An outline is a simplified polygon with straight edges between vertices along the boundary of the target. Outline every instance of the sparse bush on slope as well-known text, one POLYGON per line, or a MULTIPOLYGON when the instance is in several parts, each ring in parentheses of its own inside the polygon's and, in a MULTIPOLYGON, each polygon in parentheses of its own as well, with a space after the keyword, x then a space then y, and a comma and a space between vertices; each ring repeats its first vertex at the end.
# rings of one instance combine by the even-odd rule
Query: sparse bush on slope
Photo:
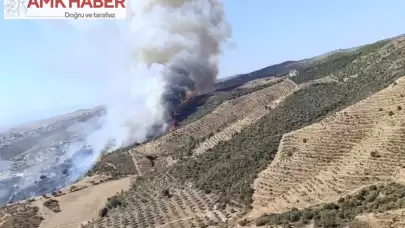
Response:
POLYGON ((299 227, 303 226, 314 220, 315 227, 344 227, 349 222, 355 219, 356 216, 365 213, 381 213, 390 210, 405 208, 405 186, 397 183, 390 183, 388 184, 384 184, 369 186, 352 195, 341 198, 336 203, 327 203, 300 210, 291 210, 291 211, 279 214, 265 214, 258 218, 255 222, 257 226, 272 225, 293 224, 299 227))
POLYGON ((340 103, 344 101, 345 95, 341 93, 335 85, 329 84, 315 85, 303 90, 299 91, 290 97, 286 99, 282 105, 276 108, 268 115, 252 126, 244 130, 229 141, 220 143, 214 149, 199 156, 195 159, 191 159, 183 160, 174 167, 172 171, 176 176, 184 180, 195 182, 198 187, 204 190, 208 189, 222 195, 224 201, 232 199, 238 199, 249 205, 251 201, 252 190, 250 186, 259 171, 263 170, 274 156, 277 151, 278 144, 283 134, 314 122, 331 111, 336 109, 340 103))
POLYGON ((108 175, 115 179, 121 178, 130 175, 134 175, 138 173, 133 163, 132 158, 128 151, 121 150, 117 150, 102 157, 100 161, 96 163, 94 167, 86 174, 88 175, 101 174, 108 175))
POLYGON ((382 47, 390 42, 390 40, 384 40, 368 45, 366 45, 354 51, 348 52, 341 52, 335 53, 322 60, 308 66, 299 70, 300 74, 292 79, 297 83, 301 83, 317 79, 330 75, 338 76, 342 69, 346 68, 346 72, 359 73, 359 69, 356 67, 360 64, 352 61, 358 60, 362 57, 373 53, 377 51, 382 47))
POLYGON ((234 199, 239 200, 247 205, 251 203, 252 190, 251 185, 259 172, 263 170, 275 156, 281 136, 286 133, 301 128, 325 118, 328 114, 333 113, 359 101, 384 88, 401 76, 405 75, 405 66, 393 68, 394 59, 401 60, 400 49, 393 49, 390 54, 383 57, 376 53, 357 56, 355 64, 339 70, 342 77, 351 73, 354 68, 359 76, 346 83, 312 85, 299 91, 287 98, 284 102, 255 124, 244 130, 229 141, 220 143, 211 150, 195 158, 184 159, 177 163, 171 170, 174 176, 184 181, 191 181, 200 189, 207 190, 221 195, 224 202, 234 199))
POLYGON ((211 95, 201 96, 195 103, 190 105, 191 107, 181 111, 189 115, 185 116, 182 115, 175 118, 182 122, 179 123, 180 126, 184 126, 201 118, 213 111, 225 101, 233 99, 256 91, 266 88, 275 84, 280 81, 275 81, 263 85, 259 85, 254 87, 244 88, 236 88, 229 91, 223 91, 215 92, 211 95))
MULTIPOLYGON (((196 213, 204 213, 219 202, 228 204, 221 204, 223 209, 236 201, 243 204, 247 207, 251 204, 253 190, 251 186, 258 173, 266 168, 277 152, 279 142, 283 134, 296 130, 319 121, 329 115, 365 98, 387 86, 399 77, 405 75, 405 68, 392 67, 393 60, 400 59, 401 55, 395 50, 391 50, 384 58, 373 52, 371 56, 359 55, 352 62, 338 70, 334 68, 329 71, 325 70, 324 76, 335 70, 337 77, 346 78, 355 72, 358 76, 345 82, 324 84, 312 84, 287 97, 285 101, 256 123, 245 129, 230 140, 225 142, 221 142, 212 149, 196 157, 189 157, 190 153, 197 141, 190 139, 188 145, 178 150, 179 159, 168 171, 167 180, 163 181, 158 176, 156 172, 143 177, 144 181, 137 181, 131 189, 122 195, 127 209, 116 208, 120 216, 129 215, 139 217, 129 221, 144 227, 148 225, 162 224, 166 222, 165 215, 173 215, 173 219, 182 218, 173 213, 167 213, 171 209, 172 199, 178 200, 178 205, 188 205, 194 201, 201 209, 196 208, 196 213), (140 216, 133 212, 139 208, 150 208, 146 210, 140 210, 140 216), (174 196, 170 198, 165 196, 167 192, 174 196), (194 196, 195 200, 188 200, 194 196), (167 205, 166 209, 160 206, 167 205), (169 192, 164 191, 170 187, 169 192)), ((330 204, 320 207, 302 210, 296 210, 278 215, 264 215, 258 225, 271 224, 297 224, 314 220, 318 226, 335 226, 340 225, 342 221, 349 221, 364 210, 356 210, 358 203, 366 205, 380 200, 377 192, 371 192, 364 195, 364 199, 356 197, 350 200, 342 199, 339 203, 330 204)), ((392 201, 384 201, 382 208, 393 208, 392 201)), ((172 208, 179 211, 182 207, 176 206, 172 208)), ((371 191, 378 191, 377 187, 371 191)))

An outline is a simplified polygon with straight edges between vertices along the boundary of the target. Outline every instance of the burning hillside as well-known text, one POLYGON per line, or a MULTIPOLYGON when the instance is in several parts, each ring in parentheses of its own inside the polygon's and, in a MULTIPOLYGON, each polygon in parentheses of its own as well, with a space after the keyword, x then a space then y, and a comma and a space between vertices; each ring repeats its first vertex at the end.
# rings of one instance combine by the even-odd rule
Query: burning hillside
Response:
POLYGON ((175 130, 178 125, 178 121, 179 121, 177 117, 179 116, 184 108, 189 105, 192 105, 193 102, 195 97, 197 97, 198 93, 196 91, 188 90, 184 95, 184 96, 181 102, 175 107, 173 109, 171 113, 171 119, 169 127, 169 131, 171 131, 175 130))

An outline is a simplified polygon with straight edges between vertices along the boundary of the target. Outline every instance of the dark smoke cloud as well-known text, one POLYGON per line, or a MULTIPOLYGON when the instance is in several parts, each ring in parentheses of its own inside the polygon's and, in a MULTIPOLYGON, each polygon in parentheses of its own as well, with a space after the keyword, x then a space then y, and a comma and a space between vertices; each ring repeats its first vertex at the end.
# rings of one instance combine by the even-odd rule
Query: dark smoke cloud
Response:
POLYGON ((217 57, 220 52, 220 47, 223 42, 226 41, 230 33, 229 27, 225 20, 222 2, 218 0, 151 0, 139 2, 134 8, 143 10, 134 13, 137 15, 150 16, 154 18, 158 17, 162 19, 157 27, 158 34, 163 37, 162 43, 148 44, 140 48, 137 54, 138 58, 149 65, 156 64, 160 64, 164 65, 163 77, 164 87, 163 93, 161 97, 161 101, 164 111, 164 122, 169 122, 175 108, 184 101, 188 92, 192 92, 196 94, 208 92, 213 88, 218 72, 218 64, 217 57), (155 49, 151 47, 155 45, 155 49))
MULTIPOLYGON (((230 28, 225 19, 224 14, 223 3, 219 0, 132 0, 131 5, 133 18, 125 23, 118 26, 109 25, 96 25, 98 33, 107 35, 114 46, 114 63, 108 71, 113 73, 111 78, 99 80, 106 80, 109 86, 106 90, 106 105, 107 113, 100 121, 98 130, 87 136, 84 144, 89 145, 93 150, 92 156, 84 160, 73 160, 74 167, 85 167, 81 170, 89 168, 106 149, 112 150, 146 140, 154 135, 164 133, 170 125, 173 111, 185 98, 188 91, 196 94, 204 93, 212 89, 218 73, 218 57, 222 46, 228 39, 230 35, 230 28)), ((92 31, 87 28, 81 28, 82 23, 72 22, 74 26, 86 31, 92 31)), ((82 42, 93 43, 92 36, 82 42)), ((71 147, 72 153, 78 149, 71 147)))
POLYGON ((192 92, 195 94, 207 92, 213 88, 216 78, 217 72, 216 67, 206 62, 207 63, 202 62, 201 59, 192 59, 191 55, 189 59, 180 59, 173 63, 172 65, 168 66, 164 77, 167 81, 164 92, 162 96, 162 101, 166 111, 167 116, 172 113, 174 109, 186 99, 186 95, 188 92, 192 92))
MULTIPOLYGON (((94 88, 89 88, 88 94, 100 83, 99 100, 104 102, 102 117, 83 123, 69 130, 81 140, 63 144, 63 155, 57 155, 61 165, 69 164, 69 177, 60 178, 61 172, 51 171, 59 166, 54 161, 35 152, 35 160, 27 159, 30 163, 37 163, 17 177, 20 189, 29 189, 33 181, 45 166, 54 167, 44 171, 58 174, 51 180, 62 181, 64 185, 73 182, 91 168, 103 152, 130 145, 136 142, 141 142, 166 131, 170 123, 174 108, 184 100, 188 91, 196 94, 208 92, 212 89, 218 73, 218 57, 222 46, 227 40, 231 31, 225 20, 223 5, 220 0, 131 0, 134 18, 127 21, 70 21, 61 28, 81 38, 59 43, 57 49, 60 54, 53 57, 51 66, 71 79, 76 78, 79 85, 83 77, 94 82, 94 88)), ((0 181, 6 177, 14 178, 10 173, 11 165, 0 160, 0 181)), ((0 199, 9 195, 8 191, 2 191, 0 182, 0 199)), ((44 183, 50 188, 59 188, 59 184, 44 183)), ((58 25, 65 22, 52 22, 58 25)))

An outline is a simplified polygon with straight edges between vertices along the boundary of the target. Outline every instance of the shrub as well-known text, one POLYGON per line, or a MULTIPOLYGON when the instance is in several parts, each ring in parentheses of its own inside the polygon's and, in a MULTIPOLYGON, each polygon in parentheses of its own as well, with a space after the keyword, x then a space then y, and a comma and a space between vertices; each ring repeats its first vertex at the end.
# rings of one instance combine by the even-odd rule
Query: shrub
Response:
POLYGON ((371 153, 370 151, 370 156, 374 158, 377 158, 381 156, 376 152, 378 151, 372 151, 371 153))
POLYGON ((157 157, 153 155, 146 155, 146 157, 149 161, 151 166, 154 167, 155 165, 155 164, 157 157))
POLYGON ((110 209, 112 209, 118 207, 122 205, 122 203, 118 196, 114 196, 110 198, 109 198, 107 203, 107 207, 110 209))
POLYGON ((366 201, 368 202, 372 202, 378 197, 378 193, 377 191, 373 191, 366 197, 366 201))
POLYGON ((169 197, 170 199, 171 195, 169 189, 166 189, 162 190, 162 195, 165 197, 169 197))
POLYGON ((329 203, 325 204, 323 208, 326 210, 335 210, 339 209, 339 206, 333 203, 329 203))
POLYGON ((245 219, 244 219, 240 221, 239 220, 239 225, 242 226, 246 226, 248 223, 249 222, 245 219))
POLYGON ((103 208, 99 211, 99 215, 100 217, 104 217, 107 216, 108 210, 108 209, 109 208, 105 207, 103 208))
POLYGON ((73 192, 78 190, 76 186, 72 185, 70 188, 70 191, 73 192))
POLYGON ((52 211, 56 213, 61 212, 59 202, 57 200, 53 199, 50 199, 46 201, 42 204, 46 207, 52 211))
POLYGON ((394 114, 394 112, 393 111, 389 111, 388 114, 389 116, 393 116, 394 114))
POLYGON ((294 211, 290 212, 289 221, 292 222, 296 222, 300 220, 302 215, 302 213, 301 212, 297 210, 298 211, 294 211))
POLYGON ((401 106, 397 106, 397 110, 400 111, 402 110, 402 107, 401 106))
POLYGON ((258 218, 257 218, 255 222, 256 226, 263 226, 269 223, 270 220, 269 219, 267 216, 262 216, 258 218))
POLYGON ((337 212, 333 210, 331 211, 322 211, 320 214, 320 221, 316 222, 323 227, 337 227, 338 225, 336 221, 336 216, 337 212))
POLYGON ((377 190, 377 186, 376 185, 372 185, 368 188, 372 191, 376 191, 377 190))
POLYGON ((312 220, 314 217, 314 212, 310 210, 304 210, 301 216, 301 220, 303 221, 312 220))

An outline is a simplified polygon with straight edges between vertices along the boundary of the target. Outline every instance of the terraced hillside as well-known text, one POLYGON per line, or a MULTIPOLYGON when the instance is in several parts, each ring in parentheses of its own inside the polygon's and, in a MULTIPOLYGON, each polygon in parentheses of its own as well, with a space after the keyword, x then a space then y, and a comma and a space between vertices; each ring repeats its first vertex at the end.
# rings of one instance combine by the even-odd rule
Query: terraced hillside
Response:
MULTIPOLYGON (((188 138, 183 147, 176 145, 166 150, 168 144, 157 144, 153 142, 147 146, 158 145, 158 146, 143 150, 151 153, 146 156, 134 150, 132 152, 138 170, 145 170, 149 172, 138 172, 148 178, 152 178, 156 175, 153 171, 169 172, 172 178, 174 193, 179 188, 198 193, 210 198, 215 205, 227 208, 238 205, 234 211, 249 212, 249 205, 256 206, 256 201, 251 205, 254 191, 251 187, 258 174, 266 168, 276 156, 279 143, 283 135, 319 121, 350 105, 360 101, 386 87, 399 77, 401 72, 405 76, 404 68, 397 72, 403 60, 404 40, 395 40, 383 45, 377 44, 365 50, 361 49, 362 54, 354 53, 359 56, 353 65, 349 62, 338 69, 333 67, 321 78, 303 77, 301 86, 294 86, 293 92, 281 99, 279 104, 268 109, 263 114, 259 111, 251 113, 247 112, 245 117, 230 121, 235 125, 252 115, 263 115, 242 130, 238 133, 225 134, 233 124, 229 124, 217 132, 208 133, 209 137, 202 137, 198 140, 188 138), (161 154, 172 155, 169 150, 177 147, 177 152, 192 151, 191 153, 183 153, 175 160, 159 161, 161 154), (158 169, 160 161, 172 165, 171 167, 158 169), (215 135, 222 135, 224 141, 215 142, 215 135), (358 69, 356 77, 352 76, 352 68, 358 69), (391 49, 384 59, 380 53, 387 53, 386 48, 391 49), (377 64, 362 68, 365 62, 377 64), (156 153, 152 148, 160 148, 164 148, 156 153), (381 73, 380 69, 392 69, 381 73), (334 75, 330 72, 340 72, 334 75)), ((235 226, 234 219, 239 217, 237 212, 222 222, 230 226, 235 226)), ((182 217, 178 216, 160 222, 168 225, 182 217)), ((203 227, 210 223, 222 224, 219 220, 205 221, 198 226, 203 227)), ((130 211, 124 207, 113 209, 124 213, 130 211)), ((153 181, 141 183, 151 189, 153 181)), ((259 216, 262 211, 254 207, 256 215, 259 216)), ((153 224, 144 224, 139 227, 153 227, 153 224)), ((134 219, 138 224, 142 219, 134 219)), ((154 196, 162 190, 156 190, 154 196)), ((208 115, 198 120, 203 121, 208 115)), ((147 148, 146 144, 139 148, 147 148)), ((232 114, 224 112, 225 116, 232 114)), ((152 221, 156 220, 152 214, 152 221)), ((259 107, 264 107, 263 102, 259 107)), ((196 125, 191 124, 186 127, 196 125)), ((104 219, 100 222, 104 224, 104 219)), ((276 99, 267 104, 278 100, 276 99)))
MULTIPOLYGON (((39 210, 34 216, 43 216, 42 227, 105 227, 229 227, 275 225, 301 227, 312 223, 321 227, 377 227, 371 223, 365 222, 363 218, 369 218, 377 224, 386 224, 378 214, 388 210, 405 208, 405 186, 394 183, 381 185, 376 183, 405 181, 402 167, 405 136, 404 109, 405 79, 395 81, 405 74, 405 38, 398 38, 379 42, 342 53, 338 52, 304 65, 295 64, 299 73, 272 79, 267 83, 265 79, 243 85, 230 92, 220 90, 206 96, 206 103, 200 104, 192 115, 183 121, 179 128, 149 142, 103 156, 90 174, 95 178, 101 175, 110 177, 104 181, 75 192, 50 198, 60 200, 61 213, 53 214, 41 206, 43 201, 37 201, 39 210), (92 203, 79 196, 90 196, 92 203), (88 210, 84 209, 87 204, 93 206, 88 210)), ((9 215, 8 221, 18 217, 9 215)))
POLYGON ((320 122, 296 131, 286 134, 282 137, 276 157, 267 169, 260 173, 258 178, 255 182, 255 190, 252 214, 262 212, 280 212, 289 210, 294 207, 301 208, 316 204, 335 200, 342 196, 368 185, 380 182, 395 181, 405 181, 405 175, 403 171, 405 159, 405 113, 403 109, 405 105, 405 76, 386 89, 320 122))
MULTIPOLYGON (((401 39, 388 42, 382 46, 378 43, 358 50, 363 54, 352 53, 359 56, 354 63, 349 62, 340 69, 341 74, 332 75, 339 83, 306 83, 315 79, 311 77, 303 77, 303 87, 286 98, 283 102, 254 124, 240 132, 227 142, 220 143, 212 149, 193 159, 186 159, 180 163, 174 165, 173 171, 178 178, 195 183, 199 188, 224 194, 223 200, 232 199, 237 199, 247 204, 251 204, 251 197, 253 190, 251 186, 258 173, 266 168, 276 155, 279 143, 282 135, 317 122, 334 113, 362 100, 386 87, 399 77, 405 74, 405 67, 399 68, 404 60, 404 55, 400 54, 405 50, 405 40, 401 39), (357 77, 353 77, 346 82, 342 79, 351 76, 352 68, 359 69, 357 77), (371 63, 376 61, 377 64, 363 68, 366 62, 371 63), (380 53, 387 53, 386 48, 390 49, 389 55, 383 57, 380 53)), ((337 72, 337 68, 331 66, 325 76, 331 76, 331 72, 337 72)))
POLYGON ((159 139, 134 148, 131 152, 135 158, 137 165, 139 171, 144 173, 154 169, 150 164, 149 159, 145 156, 152 156, 159 157, 173 155, 178 158, 179 151, 185 150, 185 155, 191 156, 194 152, 197 154, 214 146, 221 141, 229 140, 231 136, 237 133, 245 127, 261 118, 270 109, 278 104, 280 100, 293 93, 298 87, 294 82, 288 79, 284 79, 278 83, 260 90, 229 100, 225 101, 212 112, 205 116, 187 125, 167 134, 159 139), (198 148, 193 150, 194 145, 198 148), (193 147, 189 147, 192 143, 193 147))
POLYGON ((269 77, 265 77, 267 78, 258 79, 250 81, 238 87, 241 88, 253 88, 260 85, 264 85, 276 82, 280 80, 281 80, 281 78, 269 77))
POLYGON ((236 205, 230 208, 215 206, 216 197, 214 195, 206 194, 189 186, 182 185, 174 178, 169 175, 159 175, 151 179, 139 180, 135 186, 129 191, 117 195, 114 199, 116 201, 115 205, 119 205, 119 210, 115 210, 113 205, 111 205, 112 199, 110 200, 108 216, 93 223, 87 224, 87 227, 199 227, 203 226, 223 224, 226 219, 236 214, 240 208, 236 205))

